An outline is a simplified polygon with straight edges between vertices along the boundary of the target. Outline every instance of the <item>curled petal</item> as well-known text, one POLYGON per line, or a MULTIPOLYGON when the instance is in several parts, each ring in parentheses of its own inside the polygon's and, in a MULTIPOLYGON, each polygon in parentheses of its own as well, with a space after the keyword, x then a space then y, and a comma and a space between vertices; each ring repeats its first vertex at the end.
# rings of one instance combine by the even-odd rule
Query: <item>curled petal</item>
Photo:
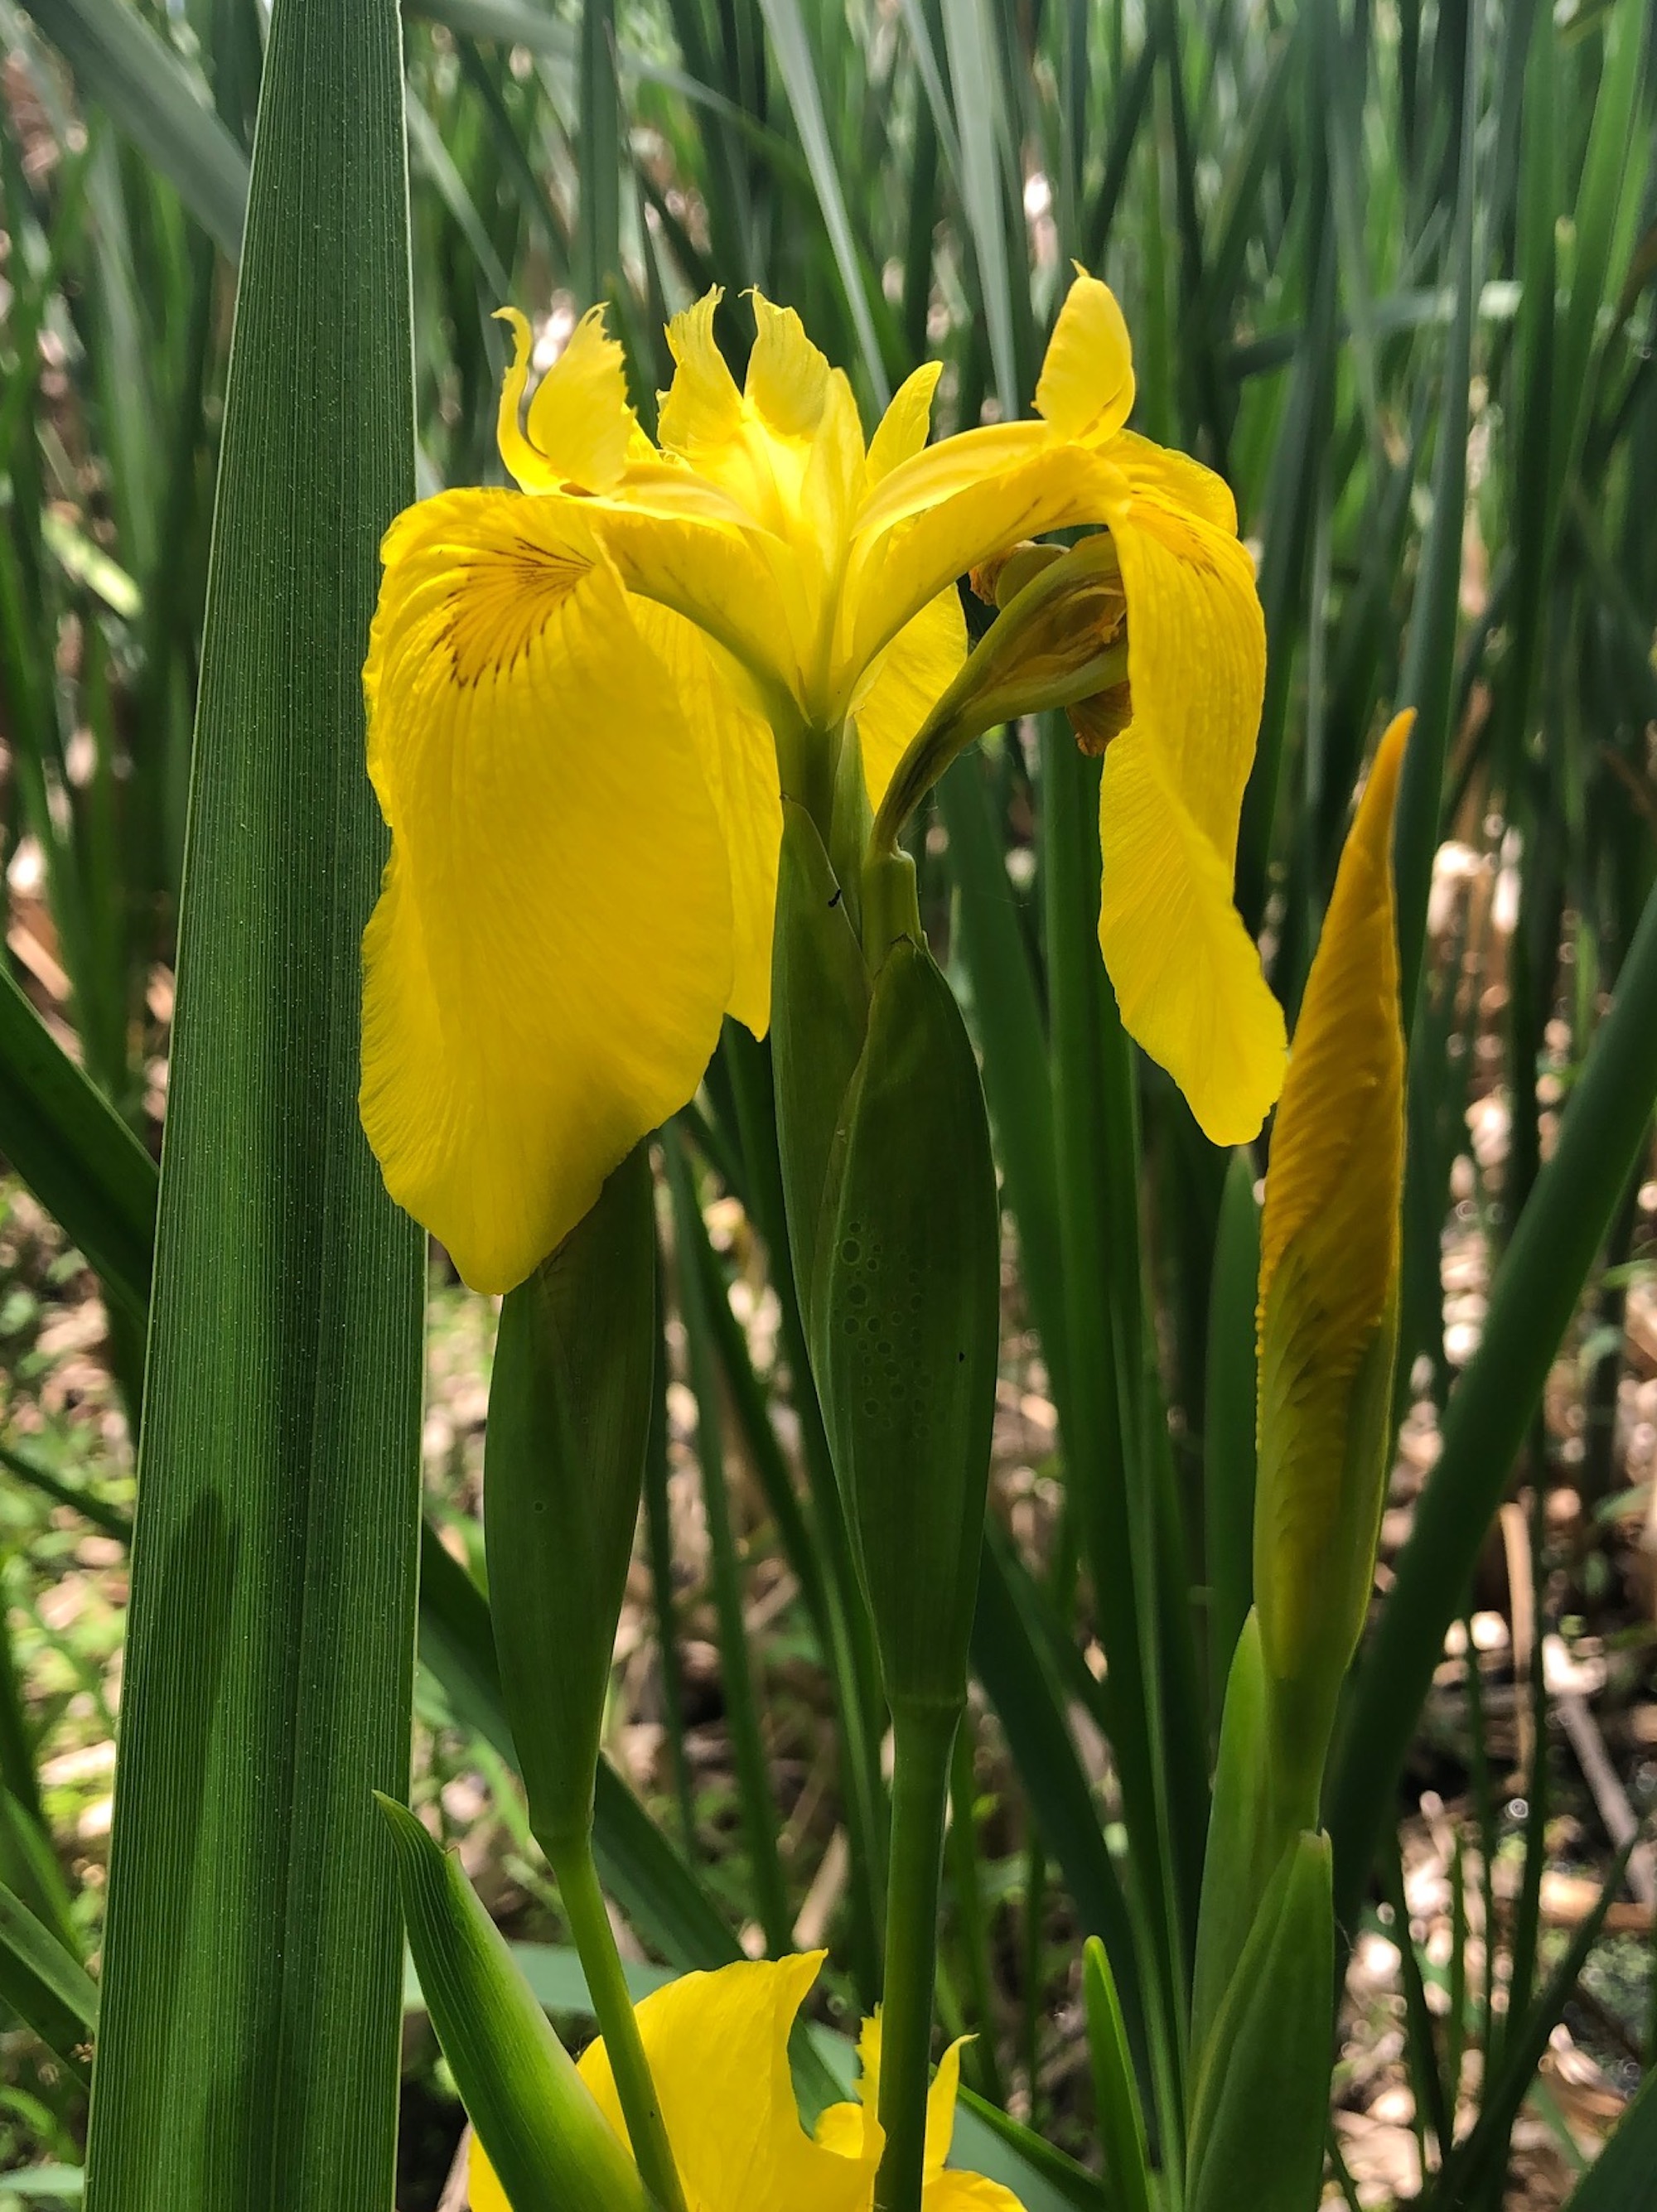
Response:
POLYGON ((642 1136, 694 1093, 733 988, 734 940, 730 865, 697 744, 676 700, 671 673, 632 621, 621 586, 573 501, 464 491, 422 502, 393 526, 365 681, 370 707, 370 771, 393 837, 382 894, 366 934, 361 1116, 392 1195, 442 1239, 474 1287, 502 1291, 523 1279, 586 1212, 606 1176, 642 1136))
POLYGON ((1210 1140, 1223 1146, 1245 1142, 1256 1134, 1284 1080, 1284 1027, 1281 1011, 1265 982, 1257 952, 1233 903, 1229 864, 1205 832, 1168 774, 1150 731, 1138 719, 1106 751, 1102 778, 1100 823, 1103 866, 1099 939, 1126 1029, 1174 1077, 1210 1140))
POLYGON ((1065 300, 1048 345, 1035 395, 1035 409, 1059 437, 1081 443, 1096 444, 1116 434, 1132 411, 1135 390, 1130 337, 1120 307, 1108 286, 1077 264, 1077 276, 1065 300))

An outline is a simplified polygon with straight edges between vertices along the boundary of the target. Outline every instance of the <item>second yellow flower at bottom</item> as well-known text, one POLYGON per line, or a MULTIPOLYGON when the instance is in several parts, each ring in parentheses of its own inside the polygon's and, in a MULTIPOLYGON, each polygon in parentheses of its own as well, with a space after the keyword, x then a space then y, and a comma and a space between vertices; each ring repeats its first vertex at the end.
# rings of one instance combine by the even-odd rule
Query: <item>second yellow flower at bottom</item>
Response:
MULTIPOLYGON (((644 1999, 636 2012, 689 2212, 870 2212, 883 2137, 875 2114, 879 2068, 879 2021, 865 2021, 860 2045, 859 2101, 829 2106, 810 2136, 801 2124, 788 2059, 789 2033, 826 1955, 819 1952, 689 1975, 644 1999)), ((944 2054, 929 2096, 924 2212, 1021 2212, 1018 2200, 1005 2186, 983 2177, 944 2167, 952 2137, 959 2069, 958 2045, 944 2054)), ((598 2040, 580 2061, 580 2072, 616 2133, 625 2141, 624 2124, 604 2044, 598 2040)), ((470 2166, 471 2212, 512 2212, 481 2144, 474 2141, 470 2166)))

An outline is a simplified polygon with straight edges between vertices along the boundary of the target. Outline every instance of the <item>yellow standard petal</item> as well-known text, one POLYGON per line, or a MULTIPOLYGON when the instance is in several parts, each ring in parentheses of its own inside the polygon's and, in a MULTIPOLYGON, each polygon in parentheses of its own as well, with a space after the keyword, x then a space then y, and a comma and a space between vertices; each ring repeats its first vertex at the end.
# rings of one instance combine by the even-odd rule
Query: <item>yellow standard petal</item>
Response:
POLYGON ((1412 716, 1397 717, 1381 744, 1345 848, 1309 976, 1273 1137, 1262 1220, 1259 1287, 1260 1478, 1255 1528, 1255 1585, 1268 1668, 1275 1678, 1313 1675, 1338 1685, 1360 1628, 1369 1593, 1390 1437, 1390 1316, 1397 1290, 1403 1157, 1403 1046, 1390 848, 1399 777, 1412 716), (1379 1351, 1381 1372, 1359 1385, 1379 1351))
POLYGON ((1099 443, 1116 434, 1132 413, 1135 390, 1130 336, 1120 307, 1109 288, 1076 264, 1077 275, 1062 307, 1047 349, 1035 395, 1035 409, 1059 437, 1080 443, 1099 443))
POLYGON ((527 433, 520 419, 531 353, 531 333, 526 319, 516 308, 500 309, 495 319, 508 323, 513 334, 514 358, 503 380, 496 427, 502 461, 525 490, 541 492, 571 485, 589 492, 608 492, 620 479, 638 429, 627 395, 622 349, 607 333, 603 307, 595 306, 580 319, 560 356, 539 383, 528 408, 527 433))
POLYGON ((867 460, 869 484, 878 483, 901 463, 912 459, 925 448, 929 433, 932 406, 942 369, 942 362, 925 363, 907 377, 889 404, 870 445, 867 460))
POLYGON ((1253 756, 1265 672, 1264 626, 1249 556, 1235 537, 1153 486, 1135 490, 1111 516, 1126 599, 1132 725, 1108 744, 1101 783, 1102 869, 1100 943, 1128 1031, 1173 1075, 1212 1142, 1233 1146, 1255 1135, 1282 1085, 1286 1039, 1281 1011, 1265 982, 1257 952, 1232 902, 1232 872, 1241 799, 1253 756))
MULTIPOLYGON (((960 2057, 968 2039, 959 2039, 944 2051, 928 2092, 924 2155, 922 2212, 1023 2212, 1018 2199, 1002 2185, 986 2178, 945 2166, 952 2143, 960 2087, 960 2057)), ((817 2121, 817 2141, 850 2157, 862 2155, 871 2175, 880 2155, 881 2134, 875 2113, 878 2100, 881 2050, 880 2021, 877 2014, 864 2022, 859 2045, 860 2072, 856 2087, 857 2100, 829 2107, 817 2121)))
POLYGON ((899 631, 877 665, 853 709, 859 737, 865 781, 871 806, 877 809, 899 761, 936 702, 956 675, 967 654, 966 623, 959 592, 951 583, 899 631))
POLYGON ((523 1279, 586 1212, 606 1175, 644 1134, 695 1092, 732 993, 736 958, 730 864, 695 734, 677 700, 672 676, 631 617, 625 596, 574 501, 458 491, 420 504, 391 527, 365 682, 370 712, 369 769, 393 838, 382 894, 366 934, 361 1116, 393 1197, 440 1237, 475 1288, 502 1291, 523 1279))

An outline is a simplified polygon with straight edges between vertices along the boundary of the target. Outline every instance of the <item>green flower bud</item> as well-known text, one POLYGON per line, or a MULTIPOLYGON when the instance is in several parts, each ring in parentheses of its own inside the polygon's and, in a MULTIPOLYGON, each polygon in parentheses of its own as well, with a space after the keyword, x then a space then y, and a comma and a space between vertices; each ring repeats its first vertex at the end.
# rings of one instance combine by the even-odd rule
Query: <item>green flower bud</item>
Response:
POLYGON ((825 1412, 874 1622, 892 1709, 957 1708, 964 1698, 986 1499, 998 1341, 999 1240, 996 1188, 984 1097, 972 1047, 951 991, 924 945, 902 934, 889 947, 876 977, 865 1045, 844 1113, 844 1146, 821 1320, 825 1412))
POLYGON ((640 1146, 608 1179, 594 1207, 565 1241, 502 1304, 489 1412, 484 1504, 491 1607, 502 1689, 534 1831, 550 1858, 589 1834, 604 1708, 640 1495, 657 1349, 652 1182, 646 1149, 640 1146))

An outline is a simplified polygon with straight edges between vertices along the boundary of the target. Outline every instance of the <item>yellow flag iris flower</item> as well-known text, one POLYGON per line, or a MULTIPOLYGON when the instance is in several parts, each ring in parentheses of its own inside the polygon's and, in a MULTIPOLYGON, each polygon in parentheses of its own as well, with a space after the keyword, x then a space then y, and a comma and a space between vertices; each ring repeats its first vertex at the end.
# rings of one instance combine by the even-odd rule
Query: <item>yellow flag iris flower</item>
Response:
POLYGON ((1257 731, 1266 650, 1259 599, 1229 491, 1208 471, 1126 430, 1134 386, 1126 325, 1104 284, 1078 275, 1059 315, 1035 396, 1039 419, 978 428, 926 447, 936 363, 907 379, 866 446, 849 382, 808 340, 796 314, 755 295, 757 334, 740 390, 714 342, 713 293, 669 325, 676 370, 652 446, 628 407, 621 352, 593 311, 528 401, 529 333, 520 316, 500 414, 500 447, 520 490, 453 490, 414 506, 391 526, 367 669, 370 772, 392 836, 384 887, 366 938, 362 1118, 393 1195, 444 1241, 469 1282, 497 1291, 519 1282, 586 1212, 607 1172, 697 1087, 725 1013, 765 1031, 782 787, 797 797, 853 727, 872 804, 966 653, 957 580, 1028 538, 1083 525, 1112 534, 1126 599, 1130 715, 1103 762, 1101 945, 1129 1030, 1173 1074, 1216 1142, 1252 1137, 1281 1085, 1284 1027, 1230 895, 1239 811, 1257 731))
MULTIPOLYGON (((878 2023, 866 2022, 859 2048, 864 2068, 856 2103, 837 2105, 822 2112, 813 2137, 801 2125, 787 2059, 789 2031, 826 1955, 818 1952, 688 1975, 642 2000, 636 2014, 689 2212, 870 2212, 883 2137, 875 2114, 879 2066, 878 2023)), ((928 2100, 923 2212, 1020 2212, 1019 2202, 1006 2188, 983 2177, 947 2168, 958 2084, 958 2046, 939 2065, 928 2100)), ((598 2040, 582 2056, 579 2070, 618 2136, 627 2134, 604 2045, 598 2040)), ((481 2146, 474 2137, 470 2173, 470 2212, 510 2212, 510 2206, 481 2146)))

